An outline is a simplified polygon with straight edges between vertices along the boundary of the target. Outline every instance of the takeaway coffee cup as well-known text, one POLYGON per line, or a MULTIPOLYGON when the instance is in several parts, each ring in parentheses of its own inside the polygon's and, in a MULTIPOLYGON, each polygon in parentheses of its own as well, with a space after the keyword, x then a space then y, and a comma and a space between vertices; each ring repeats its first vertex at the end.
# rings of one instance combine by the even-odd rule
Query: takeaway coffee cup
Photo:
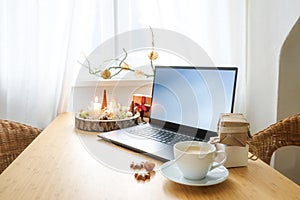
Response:
POLYGON ((197 180, 205 178, 208 172, 222 165, 226 160, 226 154, 224 150, 217 151, 215 146, 209 143, 204 142, 192 141, 185 141, 183 142, 179 142, 174 145, 174 152, 175 162, 185 178, 190 179, 197 180), (216 162, 216 158, 218 158, 218 162, 216 162))

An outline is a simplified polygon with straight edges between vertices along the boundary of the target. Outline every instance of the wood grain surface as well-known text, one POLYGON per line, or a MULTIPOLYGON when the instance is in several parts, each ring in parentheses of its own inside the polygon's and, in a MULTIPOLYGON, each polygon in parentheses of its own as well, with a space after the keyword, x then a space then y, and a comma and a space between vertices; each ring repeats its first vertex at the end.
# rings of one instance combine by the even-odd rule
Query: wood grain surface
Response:
POLYGON ((92 151, 99 152, 99 156, 104 155, 104 159, 109 157, 113 160, 120 161, 121 168, 127 166, 132 161, 143 159, 153 161, 159 166, 160 162, 147 157, 96 139, 95 133, 82 132, 75 129, 74 113, 65 113, 58 116, 36 139, 0 176, 0 200, 13 199, 73 199, 143 199, 234 199, 300 199, 300 187, 261 161, 249 161, 248 167, 233 168, 229 169, 229 176, 227 180, 222 183, 213 186, 201 187, 188 186, 175 183, 165 178, 158 169, 155 175, 150 181, 141 183, 136 181, 128 166, 128 172, 116 169, 102 162, 97 156, 93 155, 92 151), (91 145, 98 144, 100 149, 95 148, 89 149, 89 143, 84 141, 91 141, 91 145), (123 159, 117 155, 121 152, 127 154, 129 159, 123 159), (119 152, 112 150, 117 148, 119 152))

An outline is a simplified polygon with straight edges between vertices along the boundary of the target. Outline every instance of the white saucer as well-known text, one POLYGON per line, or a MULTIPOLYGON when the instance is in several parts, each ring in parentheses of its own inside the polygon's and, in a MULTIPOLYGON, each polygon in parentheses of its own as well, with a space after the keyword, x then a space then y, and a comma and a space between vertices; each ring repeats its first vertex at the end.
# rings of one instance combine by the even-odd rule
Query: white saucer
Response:
POLYGON ((226 180, 229 175, 229 173, 227 169, 223 166, 221 166, 209 172, 205 178, 198 180, 193 180, 184 178, 176 163, 174 161, 170 161, 165 163, 161 166, 161 171, 164 176, 168 179, 177 183, 184 184, 182 185, 197 186, 208 186, 218 184, 226 180))

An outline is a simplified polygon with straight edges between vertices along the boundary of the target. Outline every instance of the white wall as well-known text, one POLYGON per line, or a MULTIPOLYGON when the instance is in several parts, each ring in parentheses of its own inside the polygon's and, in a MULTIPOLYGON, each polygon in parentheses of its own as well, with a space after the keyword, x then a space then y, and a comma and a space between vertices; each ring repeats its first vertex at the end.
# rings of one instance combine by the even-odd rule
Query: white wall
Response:
POLYGON ((252 134, 265 128, 277 120, 277 106, 278 88, 279 58, 281 48, 289 32, 300 14, 300 0, 248 0, 248 33, 247 64, 247 87, 246 118, 250 121, 252 134))
POLYGON ((300 113, 300 80, 299 82, 300 69, 300 16, 296 23, 291 31, 288 36, 281 50, 279 71, 278 102, 278 106, 277 119, 279 120, 291 115, 295 114, 300 113))

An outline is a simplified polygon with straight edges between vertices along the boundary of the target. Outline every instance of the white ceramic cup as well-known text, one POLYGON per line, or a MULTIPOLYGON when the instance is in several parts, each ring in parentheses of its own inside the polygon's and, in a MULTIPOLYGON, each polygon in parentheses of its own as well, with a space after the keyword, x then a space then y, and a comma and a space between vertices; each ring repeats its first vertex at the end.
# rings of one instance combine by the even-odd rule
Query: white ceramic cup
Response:
POLYGON ((208 172, 224 164, 226 160, 226 154, 224 150, 217 151, 215 145, 210 144, 210 143, 194 141, 185 141, 183 142, 179 142, 174 145, 174 152, 175 162, 185 178, 190 179, 197 180, 205 178, 208 172), (219 161, 217 164, 216 160, 217 156, 219 161))

